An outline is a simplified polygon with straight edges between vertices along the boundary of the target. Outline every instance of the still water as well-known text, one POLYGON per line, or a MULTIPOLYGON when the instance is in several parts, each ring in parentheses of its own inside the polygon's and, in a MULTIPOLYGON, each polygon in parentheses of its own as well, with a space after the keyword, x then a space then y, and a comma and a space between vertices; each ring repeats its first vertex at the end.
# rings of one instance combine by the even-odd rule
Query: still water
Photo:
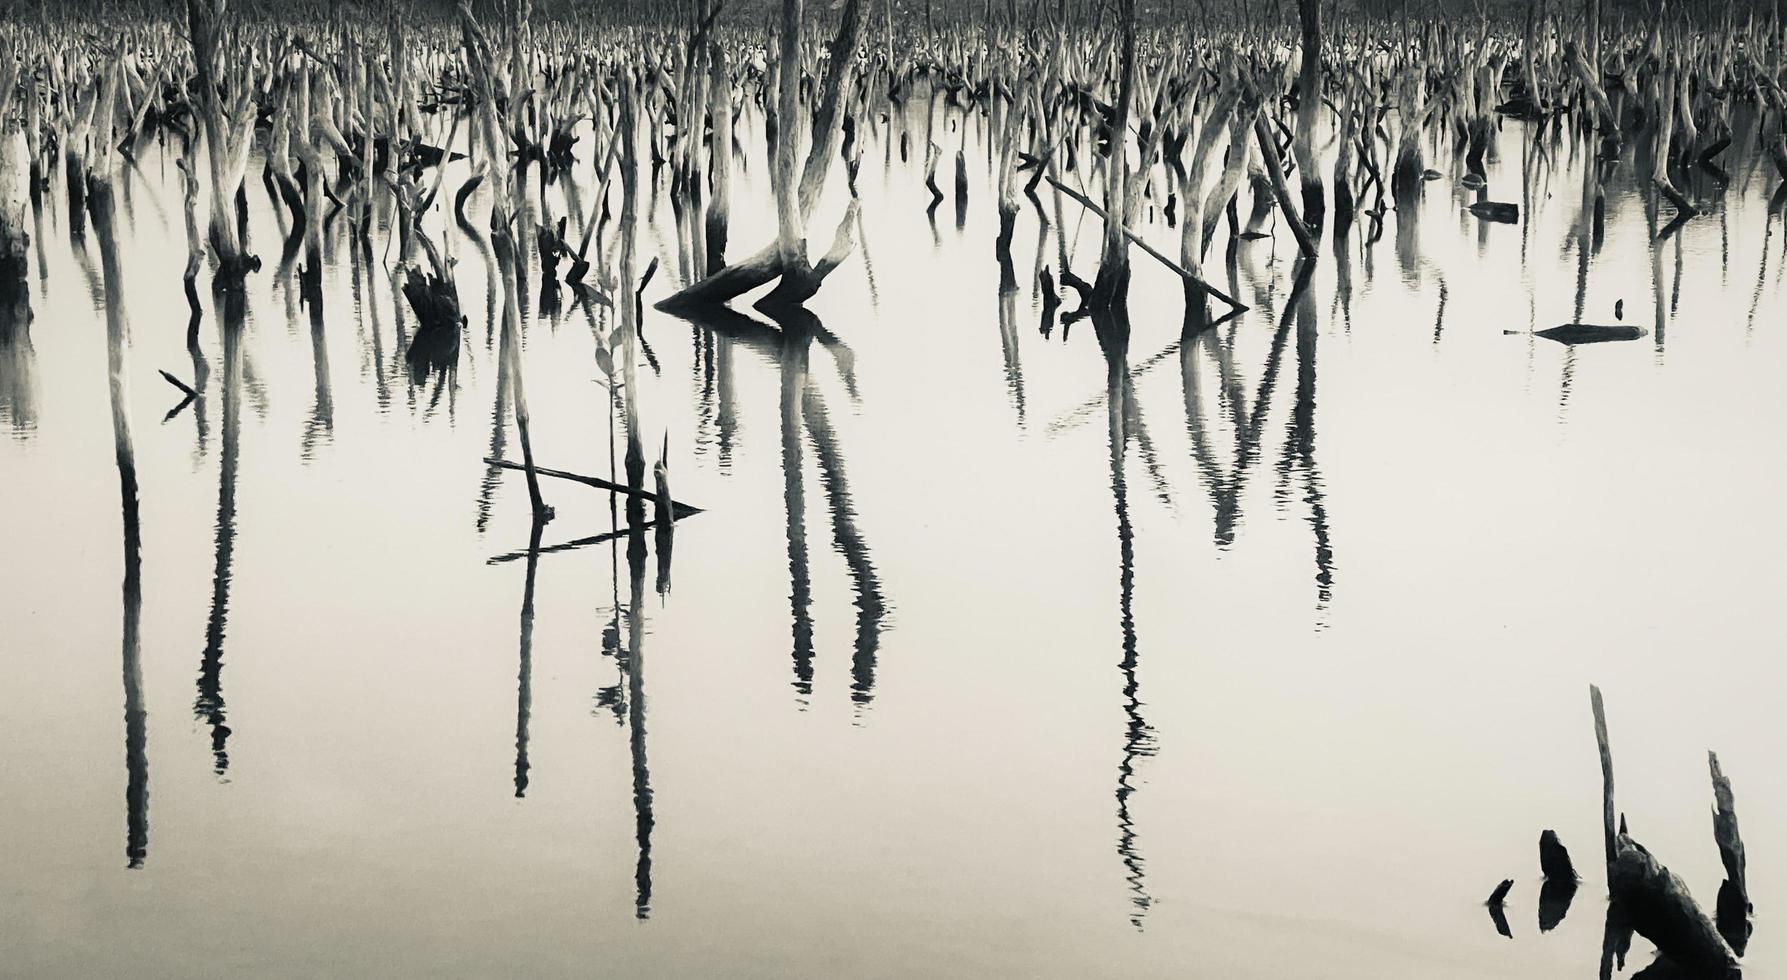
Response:
MULTIPOLYGON (((172 155, 147 146, 117 180, 130 339, 123 358, 140 493, 140 606, 130 598, 107 376, 106 304, 93 233, 72 239, 61 185, 46 194, 33 264, 33 323, 0 346, 0 972, 15 976, 336 975, 1587 977, 1597 968, 1605 904, 1598 866, 1599 779, 1586 686, 1606 691, 1621 806, 1634 832, 1709 903, 1720 879, 1704 752, 1716 748, 1735 785, 1758 917, 1750 974, 1787 969, 1787 795, 1781 623, 1787 235, 1766 209, 1774 178, 1740 138, 1725 193, 1668 239, 1628 160, 1608 186, 1604 240, 1585 233, 1581 145, 1547 140, 1549 164, 1523 175, 1532 132, 1505 125, 1487 196, 1523 205, 1518 226, 1478 222, 1447 154, 1421 200, 1325 252, 1298 293, 1290 234, 1240 244, 1229 272, 1220 230, 1208 268, 1251 311, 1182 342, 1182 293, 1174 276, 1136 251, 1128 347, 1102 343, 1090 320, 1043 330, 1036 268, 1095 273, 1099 220, 1042 188, 1048 227, 1027 203, 1015 233, 1016 292, 999 293, 983 121, 939 125, 944 187, 965 137, 970 202, 925 213, 920 123, 905 163, 888 129, 865 133, 860 248, 786 331, 749 312, 696 325, 649 309, 683 280, 668 192, 653 196, 641 248, 661 264, 646 294, 643 432, 652 459, 665 439, 675 495, 705 510, 632 555, 604 493, 557 479, 543 485, 556 514, 531 557, 526 484, 483 460, 517 457, 485 251, 437 212, 429 226, 454 256, 467 325, 456 372, 412 380, 403 353, 415 319, 394 288, 382 213, 369 257, 333 222, 319 312, 275 269, 283 219, 251 182, 251 241, 268 265, 249 279, 244 328, 227 343, 202 275, 204 397, 164 421, 181 396, 157 371, 193 381, 181 280, 185 229, 172 155), (1536 840, 1556 828, 1589 879, 1560 928, 1538 933, 1536 840), (1562 322, 1613 323, 1616 302, 1644 339, 1570 348, 1531 335, 1562 322), (1481 902, 1508 877, 1513 941, 1497 936, 1481 902)), ((525 301, 524 371, 539 464, 607 477, 611 404, 591 351, 602 308, 542 310, 536 277, 525 301)), ((755 115, 735 183, 731 255, 746 255, 774 232, 755 115)), ((578 233, 597 180, 588 160, 544 196, 578 233)), ((1177 255, 1177 231, 1145 205, 1144 238, 1177 255)), ((814 224, 826 242, 846 193, 839 177, 814 224)))

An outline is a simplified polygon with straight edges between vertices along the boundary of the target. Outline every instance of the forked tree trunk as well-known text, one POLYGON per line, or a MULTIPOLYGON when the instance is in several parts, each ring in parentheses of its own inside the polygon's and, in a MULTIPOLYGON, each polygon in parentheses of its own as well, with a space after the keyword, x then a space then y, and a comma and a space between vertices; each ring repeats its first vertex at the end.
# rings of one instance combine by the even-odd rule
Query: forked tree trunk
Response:
POLYGON ((238 285, 248 269, 233 214, 236 185, 229 178, 233 156, 230 145, 231 124, 220 94, 216 62, 227 9, 227 0, 186 0, 189 34, 194 56, 198 103, 205 135, 208 163, 211 178, 210 239, 219 264, 218 276, 221 283, 238 285))
POLYGON ((777 236, 774 242, 750 256, 688 286, 658 304, 659 308, 674 309, 726 303, 739 295, 772 282, 778 283, 760 306, 797 306, 815 293, 823 280, 854 248, 852 231, 859 208, 854 200, 841 221, 831 249, 815 264, 807 257, 806 224, 816 206, 837 150, 840 108, 845 104, 855 60, 860 23, 860 0, 845 0, 827 71, 814 100, 812 143, 803 167, 796 169, 800 138, 799 115, 801 78, 800 27, 804 9, 802 0, 784 0, 779 30, 776 91, 773 103, 776 122, 771 139, 772 183, 776 198, 777 236))

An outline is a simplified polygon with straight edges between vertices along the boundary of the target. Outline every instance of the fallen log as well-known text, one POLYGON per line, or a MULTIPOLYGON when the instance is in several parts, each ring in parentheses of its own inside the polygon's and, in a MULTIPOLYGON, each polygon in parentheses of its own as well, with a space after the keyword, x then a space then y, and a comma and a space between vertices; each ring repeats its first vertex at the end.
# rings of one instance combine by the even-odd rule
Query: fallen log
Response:
POLYGON ((1647 333, 1643 328, 1627 325, 1603 325, 1571 323, 1536 332, 1537 336, 1567 345, 1574 345, 1639 339, 1647 333))
POLYGON ((1484 220, 1499 223, 1516 224, 1519 219, 1519 207, 1511 203, 1487 201, 1472 203, 1468 209, 1474 216, 1484 220))
MULTIPOLYGON (((1236 311, 1247 311, 1249 307, 1180 266, 1147 244, 1133 230, 1124 227, 1124 234, 1131 242, 1204 293, 1222 301, 1236 311)), ((1044 177, 1050 184, 1102 219, 1109 220, 1109 216, 1103 208, 1084 195, 1049 176, 1044 177)), ((1064 269, 1062 283, 1068 284, 1067 274, 1064 269)))

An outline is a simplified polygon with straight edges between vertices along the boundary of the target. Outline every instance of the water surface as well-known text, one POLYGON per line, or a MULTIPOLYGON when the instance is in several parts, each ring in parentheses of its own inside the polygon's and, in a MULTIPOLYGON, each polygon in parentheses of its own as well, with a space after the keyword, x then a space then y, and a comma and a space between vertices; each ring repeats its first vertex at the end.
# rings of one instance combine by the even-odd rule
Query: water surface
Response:
MULTIPOLYGON (((557 513, 532 550, 525 483, 482 462, 517 454, 485 251, 438 213, 468 319, 456 372, 412 380, 403 355, 415 320, 394 290, 382 212, 369 255, 333 222, 319 308, 276 268, 283 220, 251 181, 251 243, 268 264, 250 279, 239 331, 204 294, 204 398, 164 421, 181 396, 157 371, 194 381, 180 278, 185 234, 171 157, 150 146, 117 180, 130 340, 123 353, 140 502, 140 573, 132 593, 111 424, 104 292, 93 230, 73 240, 59 183, 44 196, 29 331, 0 341, 0 854, 0 949, 17 976, 492 974, 895 976, 1588 977, 1600 959, 1599 780, 1585 687, 1607 692, 1621 807, 1636 834, 1710 903, 1720 877, 1704 751, 1718 749, 1749 835, 1755 976, 1782 968, 1775 909, 1787 904, 1781 690, 1784 412, 1784 242, 1766 164, 1740 139, 1724 194, 1669 238, 1629 159, 1609 185, 1601 241, 1583 218, 1582 145, 1548 141, 1551 164, 1523 176, 1531 131, 1504 126, 1487 196, 1524 205, 1520 225, 1479 223, 1443 152, 1421 200, 1325 249, 1299 291, 1290 234, 1240 245, 1230 272, 1219 231, 1208 269, 1250 312, 1184 340, 1177 279, 1137 251, 1127 344, 1082 322, 1044 324, 1034 271, 1095 273, 1099 221, 1043 189, 1048 228, 1027 203, 1015 230, 1016 291, 1000 293, 982 121, 938 133, 948 149, 965 135, 970 202, 925 213, 920 121, 907 164, 885 130, 863 134, 861 247, 798 318, 777 324, 748 311, 695 324, 647 309, 642 432, 653 457, 666 433, 675 495, 706 510, 678 524, 666 572, 655 536, 618 537, 605 494, 558 480, 543 487, 557 513), (1536 839, 1557 829, 1590 878, 1561 927, 1538 934, 1536 839), (1571 320, 1610 323, 1620 302, 1643 340, 1569 348, 1530 334, 1571 320), (1507 876, 1514 941, 1498 937, 1480 903, 1507 876)), ((610 403, 591 349, 604 309, 543 311, 536 278, 525 297, 524 370, 540 464, 608 476, 610 403)), ((732 255, 745 255, 774 232, 755 115, 735 187, 732 255)), ((647 303, 681 283, 674 213, 660 190, 640 242, 660 263, 647 303)), ((596 181, 588 161, 545 196, 578 232, 596 181)), ((1177 255, 1177 231, 1145 204, 1146 239, 1177 255)), ((814 225, 826 242, 846 194, 838 178, 814 225)))

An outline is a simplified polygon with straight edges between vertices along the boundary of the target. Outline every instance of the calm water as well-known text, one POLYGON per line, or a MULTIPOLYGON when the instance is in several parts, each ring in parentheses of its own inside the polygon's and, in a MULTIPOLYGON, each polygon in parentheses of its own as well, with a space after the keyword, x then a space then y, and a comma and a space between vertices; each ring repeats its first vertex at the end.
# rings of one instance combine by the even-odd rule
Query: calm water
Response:
MULTIPOLYGON (((1504 128, 1488 196, 1526 204, 1521 225, 1481 224, 1448 171, 1371 246, 1328 251, 1294 297, 1290 235, 1242 245, 1232 275, 1210 267, 1253 311, 1181 345, 1178 282, 1137 251, 1128 351, 1104 350, 1089 320, 1041 333, 1035 266, 1094 274, 1099 224, 1068 199, 1047 231, 1027 204, 1015 232, 1018 291, 1000 296, 982 124, 968 124, 969 207, 925 216, 918 131, 910 164, 865 130, 861 247, 786 334, 754 316, 699 326, 647 310, 643 430, 653 456, 666 432, 675 495, 707 509, 677 526, 665 593, 654 539, 633 576, 625 538, 553 550, 614 529, 606 495, 562 480, 544 484, 556 513, 530 562, 526 484, 483 464, 493 450, 516 459, 479 245, 430 218, 455 255, 468 326, 456 374, 413 383, 382 229, 369 266, 335 222, 318 317, 275 269, 282 224, 253 182, 251 241, 268 266, 249 280, 245 329, 227 346, 205 295, 206 397, 163 422, 180 397, 156 372, 193 380, 180 279, 185 237, 172 160, 147 147, 117 185, 131 338, 124 359, 141 499, 141 611, 128 611, 98 248, 70 241, 61 186, 47 195, 33 272, 35 322, 0 351, 0 973, 17 976, 503 974, 894 976, 1590 977, 1600 957, 1599 778, 1585 688, 1598 681, 1608 700, 1621 807, 1635 832, 1709 903, 1720 880, 1704 751, 1716 747, 1735 784, 1758 920, 1751 974, 1787 969, 1778 909, 1787 905, 1783 591, 1787 234, 1766 214, 1767 164, 1737 157, 1721 203, 1663 242, 1626 165, 1609 188, 1604 243, 1584 254, 1581 152, 1566 139, 1531 184, 1521 178, 1527 132, 1504 128), (1589 878, 1561 928, 1538 934, 1536 839, 1556 828, 1589 878), (1617 301, 1643 340, 1570 349, 1529 334, 1571 320, 1612 323, 1617 301), (1507 876, 1515 940, 1498 937, 1480 903, 1507 876)), ((524 368, 540 464, 607 476, 609 407, 583 309, 541 315, 535 281, 526 308, 524 368)), ((743 256, 773 232, 758 122, 737 184, 731 255, 743 256)), ((679 283, 675 221, 661 192, 641 248, 662 260, 648 302, 679 283)), ((578 232, 595 184, 588 165, 546 195, 578 232)), ((826 243, 843 202, 840 179, 811 232, 826 243)), ((1145 236, 1177 255, 1177 233, 1152 212, 1145 236)), ((957 134, 940 128, 947 189, 957 134)))

